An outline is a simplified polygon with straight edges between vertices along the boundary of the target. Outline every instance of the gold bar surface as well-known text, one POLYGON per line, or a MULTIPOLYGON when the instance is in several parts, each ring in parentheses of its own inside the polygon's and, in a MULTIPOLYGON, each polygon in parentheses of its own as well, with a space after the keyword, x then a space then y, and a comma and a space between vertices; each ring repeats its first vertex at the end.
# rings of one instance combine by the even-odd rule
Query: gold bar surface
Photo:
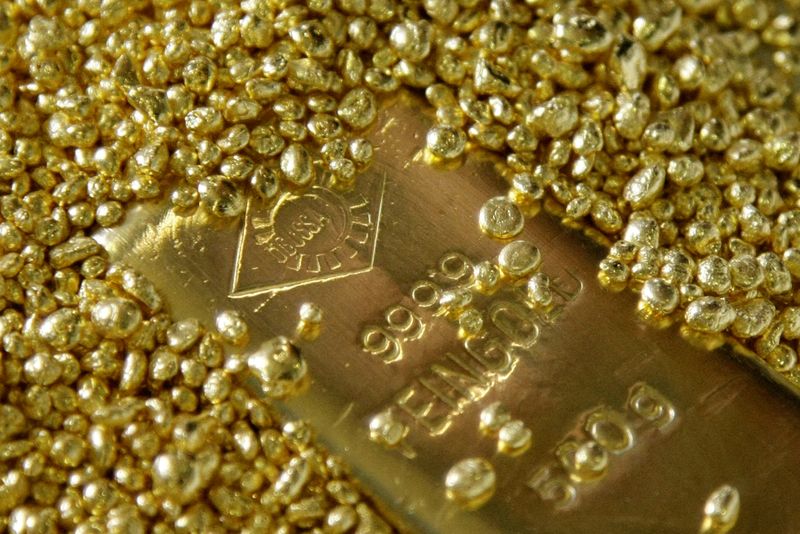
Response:
POLYGON ((416 159, 429 121, 412 102, 399 101, 390 106, 370 137, 376 146, 376 162, 347 194, 316 187, 301 197, 286 194, 271 210, 252 202, 244 219, 229 223, 209 220, 201 213, 188 217, 174 216, 164 204, 136 207, 121 227, 98 235, 114 261, 123 261, 154 280, 177 318, 197 317, 210 323, 218 309, 241 310, 251 327, 251 349, 272 336, 294 332, 299 304, 310 300, 326 312, 320 339, 301 345, 313 380, 307 394, 278 404, 290 416, 309 420, 328 449, 346 459, 360 481, 402 531, 430 533, 673 533, 698 532, 707 495, 723 483, 739 489, 742 505, 736 532, 790 532, 800 523, 800 462, 795 451, 800 438, 800 409, 794 399, 721 351, 707 353, 682 341, 674 328, 656 330, 635 319, 635 295, 607 293, 596 282, 596 266, 604 251, 544 213, 528 221, 522 236, 542 250, 543 270, 555 280, 557 306, 547 315, 528 314, 513 289, 473 300, 488 326, 483 337, 466 343, 459 339, 457 325, 435 309, 434 294, 465 282, 469 264, 495 259, 503 244, 480 233, 476 215, 487 198, 504 194, 507 187, 490 162, 471 158, 458 170, 435 170, 416 159), (445 499, 444 475, 456 461, 477 456, 489 459, 497 471, 497 492, 485 506, 470 512, 445 499), (497 440, 478 431, 480 409, 497 400, 533 431, 533 446, 516 458, 497 451, 497 440), (591 439, 607 443, 608 467, 593 480, 573 480, 557 455, 591 439), (391 449, 370 440, 369 421, 384 412, 408 429, 402 444, 391 449))

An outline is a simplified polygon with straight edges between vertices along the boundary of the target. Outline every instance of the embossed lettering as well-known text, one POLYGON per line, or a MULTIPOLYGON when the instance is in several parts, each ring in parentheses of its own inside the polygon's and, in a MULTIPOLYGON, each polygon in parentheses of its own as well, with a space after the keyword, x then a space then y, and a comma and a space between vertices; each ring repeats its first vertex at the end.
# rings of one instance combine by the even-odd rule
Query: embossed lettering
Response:
POLYGON ((572 505, 577 499, 577 490, 574 485, 567 476, 556 467, 552 465, 547 465, 537 470, 526 482, 526 486, 535 491, 542 500, 553 503, 556 508, 566 508, 572 505))
POLYGON ((565 269, 563 272, 566 274, 567 278, 572 281, 571 286, 565 284, 561 277, 551 277, 551 290, 562 298, 566 302, 570 302, 576 299, 584 287, 580 279, 575 276, 571 271, 565 269))
POLYGON ((396 337, 385 328, 380 326, 369 326, 362 331, 361 342, 363 350, 382 359, 386 363, 392 363, 401 359, 403 355, 402 346, 396 337))
POLYGON ((675 409, 671 402, 662 394, 647 384, 643 383, 638 383, 631 390, 628 401, 628 407, 638 416, 659 428, 665 427, 675 419, 676 415, 675 409))
POLYGON ((271 239, 266 243, 267 249, 279 263, 284 263, 291 257, 297 254, 296 249, 281 236, 273 235, 271 239))
POLYGON ((362 329, 361 340, 362 350, 371 354, 378 356, 386 363, 393 363, 402 359, 404 352, 402 342, 414 340, 421 338, 425 331, 426 326, 419 315, 405 306, 401 305, 393 305, 384 312, 386 327, 370 325, 362 329))
MULTIPOLYGON (((403 391, 425 392, 428 403, 421 405, 425 410, 403 410, 430 432, 431 423, 423 424, 421 413, 426 415, 434 408, 448 421, 458 416, 467 404, 479 401, 499 382, 510 377, 521 358, 532 356, 530 349, 537 343, 543 329, 554 323, 569 303, 576 299, 581 289, 580 281, 569 273, 575 283, 563 287, 556 277, 551 285, 554 295, 553 305, 540 309, 530 302, 523 285, 510 283, 490 295, 476 293, 473 284, 474 261, 459 252, 448 252, 441 257, 435 268, 427 271, 428 279, 412 283, 407 298, 385 309, 382 326, 367 325, 362 331, 361 342, 364 351, 389 364, 401 361, 408 354, 404 344, 422 337, 431 326, 430 321, 453 321, 455 316, 440 299, 445 291, 456 290, 467 294, 470 306, 483 315, 483 329, 476 333, 463 334, 461 349, 438 358, 412 379, 413 384, 403 391)), ((448 426, 440 424, 434 428, 443 432, 448 426)))
POLYGON ((387 323, 390 329, 398 333, 406 340, 419 339, 424 334, 425 326, 420 317, 420 316, 405 306, 401 305, 395 305, 386 310, 385 317, 387 323))
POLYGON ((443 413, 436 413, 435 406, 439 404, 429 391, 421 390, 417 385, 412 385, 405 388, 395 397, 394 404, 403 412, 407 414, 416 422, 428 430, 431 435, 439 435, 445 432, 449 428, 451 421, 447 412, 443 413), (425 400, 426 395, 429 399, 425 400))
POLYGON ((602 479, 609 468, 612 457, 620 457, 633 448, 648 429, 660 431, 675 419, 676 413, 673 405, 665 396, 647 384, 639 383, 631 388, 624 413, 605 406, 594 409, 586 416, 583 426, 584 434, 567 436, 554 450, 555 460, 536 469, 526 482, 526 486, 535 491, 543 501, 551 502, 558 509, 572 506, 576 503, 580 486, 590 481, 602 479))
MULTIPOLYGON (((432 373, 455 390, 466 400, 473 402, 483 397, 486 393, 490 384, 490 380, 485 375, 477 374, 472 374, 471 369, 465 373, 461 371, 450 368, 440 364, 433 364, 431 368, 432 373)), ((452 362, 453 356, 449 354, 445 357, 452 362)))
POLYGON ((325 216, 313 210, 307 210, 296 217, 280 235, 269 231, 254 235, 255 242, 260 245, 265 246, 266 250, 281 264, 285 264, 289 257, 293 256, 323 230, 329 219, 325 216))
POLYGON ((539 326, 535 321, 530 308, 513 301, 500 300, 492 302, 489 308, 489 316, 493 324, 500 330, 514 343, 526 348, 534 345, 538 339, 539 335, 539 326))
POLYGON ((487 373, 503 377, 507 377, 513 370, 516 364, 516 360, 508 349, 499 341, 495 338, 489 338, 485 336, 478 338, 471 338, 465 341, 464 346, 467 353, 483 366, 487 373))
POLYGON ((426 377, 421 377, 417 379, 420 384, 433 394, 436 398, 449 407, 450 411, 448 415, 449 416, 460 412, 463 405, 466 403, 467 399, 461 395, 459 391, 449 386, 446 382, 442 383, 435 380, 435 374, 434 378, 426 377))
POLYGON ((603 407, 589 414, 586 419, 585 429, 593 438, 596 441, 607 450, 617 453, 625 451, 631 448, 634 442, 634 435, 632 429, 626 420, 625 415, 611 408, 603 407))

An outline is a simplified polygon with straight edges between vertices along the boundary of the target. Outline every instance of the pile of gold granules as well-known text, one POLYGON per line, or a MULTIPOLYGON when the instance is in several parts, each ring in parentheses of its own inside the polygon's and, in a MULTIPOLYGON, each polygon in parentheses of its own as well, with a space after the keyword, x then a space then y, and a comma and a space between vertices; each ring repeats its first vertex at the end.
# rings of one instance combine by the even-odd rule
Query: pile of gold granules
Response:
POLYGON ((588 224, 611 247, 599 274, 608 287, 640 289, 644 315, 684 318, 688 328, 707 334, 729 333, 748 344, 772 366, 800 384, 796 350, 800 324, 795 287, 800 270, 800 97, 794 89, 800 69, 800 4, 795 0, 771 3, 754 0, 605 1, 345 0, 144 1, 140 0, 6 0, 0 4, 0 377, 0 527, 14 533, 265 532, 367 533, 389 531, 341 465, 314 445, 311 429, 301 421, 280 422, 268 404, 237 385, 236 376, 244 366, 268 365, 269 355, 245 362, 235 348, 246 340, 246 328, 235 314, 221 313, 215 329, 189 318, 173 321, 150 282, 123 266, 109 265, 105 251, 89 236, 95 229, 120 223, 129 202, 169 196, 178 214, 202 208, 222 217, 239 217, 251 196, 265 202, 316 183, 347 188, 374 157, 371 144, 359 135, 376 119, 382 97, 406 88, 423 92, 435 111, 437 125, 428 133, 426 152, 431 160, 460 158, 474 148, 497 152, 510 186, 505 211, 532 214, 539 203, 568 220, 588 224))

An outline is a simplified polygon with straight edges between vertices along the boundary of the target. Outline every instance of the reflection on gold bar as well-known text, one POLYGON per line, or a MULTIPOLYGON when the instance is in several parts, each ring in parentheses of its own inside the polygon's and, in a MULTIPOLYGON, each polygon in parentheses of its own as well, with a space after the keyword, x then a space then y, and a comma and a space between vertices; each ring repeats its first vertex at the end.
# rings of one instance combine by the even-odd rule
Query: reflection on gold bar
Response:
POLYGON ((414 159, 423 143, 426 121, 409 103, 395 105, 371 135, 377 147, 377 163, 345 194, 316 186, 303 196, 286 195, 270 208, 251 202, 245 218, 234 223, 208 222, 201 214, 180 218, 164 206, 143 206, 121 229, 99 236, 115 260, 123 260, 152 279, 171 304, 175 317, 196 316, 211 322, 216 309, 239 309, 251 326, 253 346, 274 335, 294 332, 299 304, 311 300, 325 312, 324 324, 317 341, 301 343, 313 380, 307 394, 280 405, 286 413, 312 422, 325 446, 345 457, 366 487, 402 529, 417 532, 465 533, 504 532, 697 532, 709 493, 726 483, 737 489, 743 506, 737 527, 742 532, 782 532, 799 523, 800 465, 793 452, 800 437, 800 411, 794 400, 773 384, 720 351, 709 353, 687 345, 673 328, 657 330, 636 320, 634 295, 605 293, 596 280, 596 266, 604 251, 543 213, 528 221, 521 237, 540 249, 552 301, 541 307, 531 306, 527 290, 504 278, 490 291, 477 291, 466 283, 486 260, 494 261, 505 244, 482 235, 476 218, 482 203, 506 190, 490 161, 470 160, 456 170, 435 170, 414 159), (445 498, 445 475, 455 463, 474 456, 488 459, 496 474, 494 495, 482 506, 471 512, 445 498), (501 436, 479 429, 481 411, 497 402, 516 423, 501 436), (530 429, 533 443, 515 452, 512 442, 530 429), (458 321, 448 309, 469 307, 469 320, 458 321))

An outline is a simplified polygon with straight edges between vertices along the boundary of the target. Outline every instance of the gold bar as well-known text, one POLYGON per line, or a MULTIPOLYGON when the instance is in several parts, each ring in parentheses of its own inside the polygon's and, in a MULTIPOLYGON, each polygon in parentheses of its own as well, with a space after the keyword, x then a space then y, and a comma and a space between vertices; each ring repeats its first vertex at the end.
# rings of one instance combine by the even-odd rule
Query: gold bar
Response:
POLYGON ((193 316, 211 322, 217 309, 242 311, 253 331, 251 348, 273 336, 294 331, 299 304, 311 300, 326 312, 319 340, 301 345, 313 381, 307 394, 278 405, 290 416, 309 420, 325 446, 346 458, 357 476, 402 531, 434 533, 537 532, 695 532, 701 527, 705 498, 723 483, 738 489, 743 507, 737 526, 739 532, 783 532, 800 523, 800 463, 793 453, 800 438, 800 412, 795 400, 723 351, 708 353, 684 343, 674 327, 659 331, 636 320, 634 295, 607 293, 596 282, 596 265, 603 256, 602 249, 543 213, 528 221, 522 237, 542 250, 543 270, 553 279, 554 305, 547 313, 533 313, 525 304, 519 288, 508 287, 491 296, 471 295, 487 326, 483 336, 464 342, 452 320, 434 312, 437 293, 462 284, 478 261, 494 260, 504 244, 484 236, 476 217, 483 202, 507 189, 490 161, 471 158, 457 170, 432 169, 417 159, 428 122, 409 101, 394 103, 370 136, 377 148, 377 163, 359 178, 355 190, 342 194, 317 186, 303 196, 286 195, 271 209, 251 203, 244 219, 232 223, 208 220, 201 212, 188 218, 174 215, 165 204, 139 206, 122 227, 97 235, 115 260, 124 261, 154 281, 177 318, 193 316), (496 494, 478 510, 468 511, 445 498, 444 476, 453 464, 469 456, 489 459, 496 472, 496 494), (532 431, 533 445, 518 457, 497 451, 498 440, 479 431, 480 410, 497 400, 532 431), (408 433, 399 445, 387 447, 370 439, 370 421, 380 414, 408 433), (590 440, 600 443, 607 466, 593 469, 576 460, 576 454, 600 454, 585 443, 590 440))

